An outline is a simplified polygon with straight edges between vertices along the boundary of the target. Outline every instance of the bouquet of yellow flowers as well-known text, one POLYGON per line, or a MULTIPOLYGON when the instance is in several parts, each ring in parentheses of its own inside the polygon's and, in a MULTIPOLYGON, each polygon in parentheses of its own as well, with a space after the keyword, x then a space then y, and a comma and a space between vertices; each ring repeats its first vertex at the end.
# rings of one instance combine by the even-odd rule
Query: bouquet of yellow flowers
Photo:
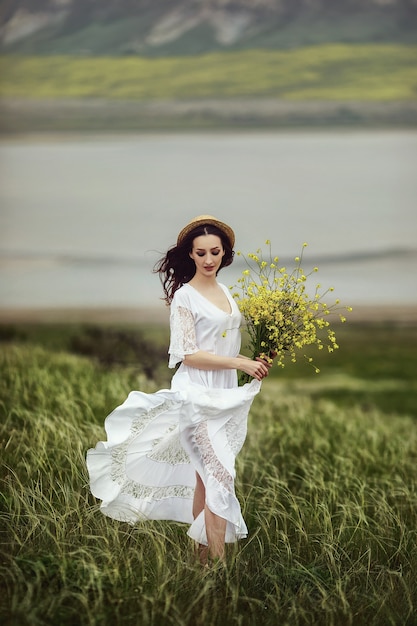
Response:
MULTIPOLYGON (((321 293, 321 284, 316 284, 313 295, 308 295, 306 288, 307 278, 319 271, 316 266, 306 275, 301 266, 304 248, 308 245, 304 242, 300 256, 295 257, 296 265, 290 273, 285 267, 280 267, 278 257, 272 257, 270 240, 265 242, 269 247, 269 259, 265 260, 260 249, 254 254, 250 253, 246 256, 238 251, 237 256, 242 256, 247 266, 238 282, 237 286, 231 287, 234 291, 233 295, 245 320, 249 338, 249 343, 247 347, 251 350, 253 358, 258 356, 270 362, 275 358, 278 366, 284 367, 286 359, 290 358, 294 363, 297 359, 296 351, 308 345, 316 345, 318 349, 326 348, 330 353, 338 348, 335 332, 331 327, 329 316, 342 308, 338 299, 329 307, 322 298, 334 290, 333 286, 321 293)), ((317 374, 321 370, 313 364, 313 359, 304 355, 305 359, 314 367, 317 374)), ((345 316, 339 313, 340 322, 346 322, 345 316)), ((348 311, 352 311, 351 307, 344 307, 348 311)))

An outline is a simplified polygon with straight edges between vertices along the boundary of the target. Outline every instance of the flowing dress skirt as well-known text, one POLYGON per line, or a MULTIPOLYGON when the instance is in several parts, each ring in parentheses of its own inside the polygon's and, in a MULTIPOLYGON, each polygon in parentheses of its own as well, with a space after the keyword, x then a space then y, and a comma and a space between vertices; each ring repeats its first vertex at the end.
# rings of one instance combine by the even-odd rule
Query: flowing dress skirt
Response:
POLYGON ((172 520, 190 524, 188 535, 198 542, 207 545, 204 510, 194 521, 192 507, 197 472, 205 485, 207 506, 214 513, 227 520, 226 531, 226 542, 232 542, 247 536, 247 530, 235 492, 235 459, 245 440, 247 429, 247 417, 251 404, 262 384, 255 380, 241 387, 214 390, 190 381, 186 372, 177 372, 173 379, 171 389, 164 389, 152 394, 132 391, 124 403, 115 409, 105 420, 107 440, 99 443, 87 452, 87 465, 90 477, 91 493, 101 501, 101 511, 109 517, 134 524, 142 520, 172 520))

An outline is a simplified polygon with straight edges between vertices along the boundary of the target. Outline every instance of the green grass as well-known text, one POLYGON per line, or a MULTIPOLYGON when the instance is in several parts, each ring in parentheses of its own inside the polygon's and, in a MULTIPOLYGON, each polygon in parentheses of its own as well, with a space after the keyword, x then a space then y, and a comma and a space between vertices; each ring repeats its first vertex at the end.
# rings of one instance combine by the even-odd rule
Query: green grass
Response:
POLYGON ((308 393, 313 398, 326 398, 345 408, 360 406, 364 413, 376 409, 386 414, 395 413, 401 406, 401 410, 417 417, 417 366, 416 362, 417 346, 417 327, 403 328, 392 325, 353 325, 349 324, 335 326, 337 338, 340 349, 329 355, 327 350, 319 351, 313 349, 306 353, 314 358, 314 363, 320 368, 320 375, 311 373, 309 382, 305 380, 307 365, 301 355, 296 364, 290 364, 283 370, 273 369, 271 375, 285 389, 289 388, 295 390, 301 385, 304 393, 308 393))
POLYGON ((328 44, 291 50, 246 50, 238 52, 221 52, 192 57, 141 58, 137 57, 117 58, 103 57, 37 56, 3 56, 0 60, 0 95, 9 98, 59 99, 78 98, 105 98, 127 100, 189 99, 251 97, 271 97, 290 100, 382 101, 415 100, 417 93, 417 47, 397 44, 328 44))
MULTIPOLYGON (((185 526, 169 522, 149 522, 132 527, 103 517, 89 491, 84 459, 86 450, 104 436, 103 419, 133 388, 152 391, 160 386, 160 380, 150 381, 132 364, 104 365, 99 359, 68 353, 73 338, 85 332, 75 327, 21 327, 9 330, 9 340, 2 343, 0 357, 0 391, 2 466, 0 593, 0 618, 5 626, 66 625, 220 626, 224 624, 276 626, 361 626, 414 626, 417 606, 417 443, 416 414, 406 408, 416 394, 416 362, 410 358, 416 343, 416 328, 360 328, 353 325, 344 327, 337 367, 331 370, 336 354, 327 357, 330 367, 317 376, 302 369, 302 378, 288 367, 265 383, 251 410, 248 439, 238 459, 238 492, 250 537, 228 552, 229 564, 222 580, 203 573, 193 560, 185 526), (377 398, 391 387, 404 388, 392 410, 379 406, 377 398), (338 396, 328 397, 328 391, 336 387, 353 393, 348 407, 338 396), (360 388, 372 388, 375 402, 365 407, 358 392, 360 388), (388 364, 382 371, 374 369, 384 352, 388 364)), ((165 337, 165 329, 158 338, 159 345, 165 337)))

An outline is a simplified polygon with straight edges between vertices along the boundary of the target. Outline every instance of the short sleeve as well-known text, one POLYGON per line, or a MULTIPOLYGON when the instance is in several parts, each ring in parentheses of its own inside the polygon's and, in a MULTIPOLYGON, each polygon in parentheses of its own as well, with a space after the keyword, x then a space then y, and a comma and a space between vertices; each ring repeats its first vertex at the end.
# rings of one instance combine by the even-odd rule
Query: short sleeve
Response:
POLYGON ((195 322, 191 311, 187 308, 173 303, 171 306, 170 325, 170 334, 171 332, 169 352, 170 357, 168 367, 173 368, 178 363, 182 361, 185 355, 196 353, 199 349, 196 342, 195 322))

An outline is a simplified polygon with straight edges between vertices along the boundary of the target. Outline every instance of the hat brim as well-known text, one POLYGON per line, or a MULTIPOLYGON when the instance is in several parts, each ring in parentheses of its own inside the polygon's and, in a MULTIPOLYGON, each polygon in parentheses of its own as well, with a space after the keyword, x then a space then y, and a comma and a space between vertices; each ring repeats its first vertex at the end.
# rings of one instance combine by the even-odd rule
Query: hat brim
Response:
POLYGON ((224 233, 227 237, 230 243, 231 248, 233 248, 235 243, 235 236, 234 232, 230 226, 212 216, 207 215, 203 215, 195 218, 181 230, 178 236, 177 241, 177 245, 180 245, 189 233, 196 228, 204 225, 209 224, 215 226, 224 233))

